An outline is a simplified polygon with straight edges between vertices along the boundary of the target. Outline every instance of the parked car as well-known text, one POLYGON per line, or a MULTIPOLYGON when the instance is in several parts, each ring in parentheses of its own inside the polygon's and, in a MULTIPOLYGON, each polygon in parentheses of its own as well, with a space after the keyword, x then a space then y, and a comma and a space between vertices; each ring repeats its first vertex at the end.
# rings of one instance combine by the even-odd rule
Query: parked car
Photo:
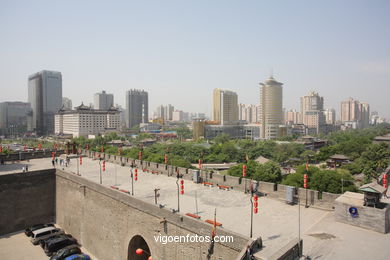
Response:
POLYGON ((68 256, 76 254, 81 254, 81 251, 77 244, 72 244, 74 245, 67 246, 61 249, 54 255, 49 259, 52 260, 62 260, 66 258, 68 256))
POLYGON ((29 237, 31 236, 33 231, 47 227, 55 227, 54 224, 50 223, 45 223, 47 224, 37 224, 32 226, 25 229, 25 235, 29 237))
POLYGON ((60 238, 66 238, 73 239, 77 244, 77 240, 73 238, 70 234, 64 234, 66 233, 62 234, 61 234, 50 237, 46 239, 44 239, 39 242, 42 248, 44 249, 47 243, 51 241, 52 240, 60 238))
POLYGON ((39 242, 40 241, 51 237, 57 235, 65 233, 60 229, 53 227, 47 227, 45 228, 39 229, 35 231, 32 232, 31 238, 31 242, 35 245, 37 245, 39 242))
POLYGON ((65 258, 65 260, 91 260, 91 259, 88 255, 84 254, 74 254, 76 255, 72 255, 65 258))
POLYGON ((51 240, 47 242, 44 248, 44 250, 47 256, 50 256, 54 254, 61 249, 65 247, 70 245, 77 244, 77 243, 76 239, 70 238, 66 236, 64 236, 54 239, 51 240))

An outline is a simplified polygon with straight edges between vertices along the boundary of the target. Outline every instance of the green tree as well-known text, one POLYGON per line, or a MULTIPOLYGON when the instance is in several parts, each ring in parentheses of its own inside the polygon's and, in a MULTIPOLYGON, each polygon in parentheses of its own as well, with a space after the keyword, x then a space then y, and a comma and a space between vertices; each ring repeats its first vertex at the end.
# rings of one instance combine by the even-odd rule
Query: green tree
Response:
POLYGON ((272 161, 269 161, 268 163, 262 164, 257 167, 256 171, 253 176, 255 180, 268 182, 279 183, 282 179, 280 167, 278 164, 272 161))
POLYGON ((389 164, 390 159, 390 145, 383 143, 378 144, 371 144, 367 149, 361 156, 363 168, 363 172, 368 180, 373 178, 377 180, 382 170, 386 168, 389 164))

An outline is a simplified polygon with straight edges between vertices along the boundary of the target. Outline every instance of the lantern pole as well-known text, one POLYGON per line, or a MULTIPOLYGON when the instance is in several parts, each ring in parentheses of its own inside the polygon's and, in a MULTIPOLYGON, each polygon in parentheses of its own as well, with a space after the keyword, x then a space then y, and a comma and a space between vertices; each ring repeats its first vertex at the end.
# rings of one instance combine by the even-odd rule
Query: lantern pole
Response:
POLYGON ((179 176, 180 178, 178 171, 177 173, 177 178, 176 182, 177 186, 177 204, 178 202, 177 207, 177 212, 180 212, 180 196, 179 181, 179 176))
POLYGON ((131 171, 130 169, 131 173, 131 177, 132 183, 131 182, 132 186, 131 184, 132 188, 132 196, 134 196, 134 183, 133 178, 134 180, 133 175, 133 164, 131 167, 131 171))
POLYGON ((251 214, 250 229, 250 238, 252 238, 253 232, 253 196, 252 181, 250 183, 251 189, 250 187, 250 191, 251 197, 250 195, 251 209, 251 214))
POLYGON ((102 168, 101 163, 102 159, 100 156, 99 160, 100 172, 100 184, 102 184, 102 168))

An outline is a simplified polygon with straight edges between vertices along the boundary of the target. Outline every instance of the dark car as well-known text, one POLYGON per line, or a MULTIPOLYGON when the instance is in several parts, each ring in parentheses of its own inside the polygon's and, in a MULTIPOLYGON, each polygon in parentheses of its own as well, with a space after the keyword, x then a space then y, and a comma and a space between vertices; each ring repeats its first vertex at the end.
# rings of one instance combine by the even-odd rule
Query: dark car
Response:
POLYGON ((60 238, 66 238, 73 239, 77 244, 77 240, 74 238, 69 234, 59 234, 61 235, 56 235, 51 237, 44 240, 42 240, 39 242, 42 248, 44 249, 47 243, 51 241, 52 240, 60 238))
POLYGON ((88 255, 84 254, 76 254, 69 256, 64 259, 66 260, 89 260, 91 259, 88 255))
POLYGON ((48 227, 54 227, 54 224, 50 223, 45 223, 47 224, 37 224, 25 229, 25 235, 29 237, 31 236, 33 231, 43 228, 48 227))
POLYGON ((67 246, 61 249, 54 255, 49 259, 53 260, 62 260, 69 256, 76 254, 81 254, 81 251, 77 244, 72 244, 74 245, 67 246))
POLYGON ((48 241, 45 245, 44 250, 46 255, 49 256, 53 255, 54 254, 61 249, 65 247, 70 245, 77 244, 77 243, 76 239, 70 238, 66 236, 64 236, 48 241))

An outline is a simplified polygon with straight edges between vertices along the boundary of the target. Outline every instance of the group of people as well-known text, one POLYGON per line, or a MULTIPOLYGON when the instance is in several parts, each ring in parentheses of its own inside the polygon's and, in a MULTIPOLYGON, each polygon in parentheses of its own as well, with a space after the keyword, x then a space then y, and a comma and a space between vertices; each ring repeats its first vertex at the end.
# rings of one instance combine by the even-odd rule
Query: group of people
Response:
POLYGON ((57 166, 59 162, 60 166, 63 166, 68 167, 68 166, 70 163, 70 159, 67 155, 65 159, 64 159, 60 157, 56 157, 52 159, 52 164, 54 168, 56 164, 57 166))

